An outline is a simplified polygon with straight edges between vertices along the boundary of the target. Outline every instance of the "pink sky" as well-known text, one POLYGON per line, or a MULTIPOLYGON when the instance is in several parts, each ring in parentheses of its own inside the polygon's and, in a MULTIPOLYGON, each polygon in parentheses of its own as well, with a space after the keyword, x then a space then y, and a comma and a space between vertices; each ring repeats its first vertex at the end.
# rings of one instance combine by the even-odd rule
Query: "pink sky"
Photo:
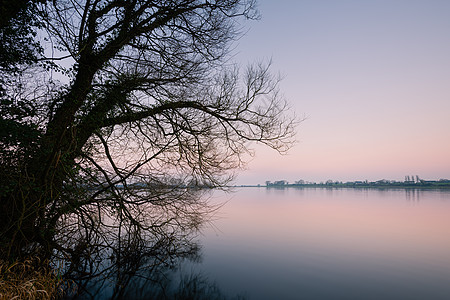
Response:
POLYGON ((282 92, 291 103, 299 117, 308 117, 298 128, 298 143, 287 156, 281 157, 273 151, 257 147, 256 157, 249 163, 248 170, 239 173, 236 184, 255 184, 270 180, 284 179, 292 182, 301 179, 313 181, 338 180, 367 180, 387 179, 402 180, 405 175, 417 175, 425 179, 450 178, 450 2, 434 0, 422 1, 399 0, 393 1, 382 0, 372 1, 357 0, 337 1, 327 0, 293 1, 281 1, 259 0, 262 20, 250 23, 249 32, 240 40, 236 48, 238 62, 251 62, 256 59, 273 59, 272 70, 285 76, 281 86, 282 92))

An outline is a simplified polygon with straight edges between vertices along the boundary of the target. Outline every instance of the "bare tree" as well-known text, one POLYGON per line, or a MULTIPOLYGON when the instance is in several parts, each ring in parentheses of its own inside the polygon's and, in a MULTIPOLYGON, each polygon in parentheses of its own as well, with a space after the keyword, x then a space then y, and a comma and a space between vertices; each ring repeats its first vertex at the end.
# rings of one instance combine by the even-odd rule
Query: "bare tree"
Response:
MULTIPOLYGON (((194 212, 200 209, 190 195, 194 187, 223 187, 232 179, 232 170, 242 166, 251 142, 263 143, 281 152, 286 151, 292 143, 295 118, 286 114, 287 104, 278 91, 278 78, 271 74, 267 64, 258 63, 242 71, 228 62, 229 47, 240 34, 239 20, 258 17, 253 0, 202 1, 198 0, 175 1, 113 0, 56 0, 38 6, 47 40, 54 46, 54 51, 47 50, 32 71, 34 81, 43 80, 30 92, 31 80, 20 86, 23 92, 15 93, 11 106, 30 106, 34 114, 18 119, 11 114, 3 116, 19 124, 27 123, 34 133, 26 151, 20 151, 20 145, 2 144, 3 153, 9 153, 4 168, 15 169, 9 176, 8 190, 1 193, 1 213, 0 228, 4 255, 15 256, 22 252, 38 249, 48 253, 76 256, 89 240, 89 245, 104 245, 110 232, 120 238, 123 233, 116 231, 125 228, 128 238, 134 233, 141 235, 182 219, 191 225, 177 224, 186 228, 195 228, 200 221, 194 212), (58 85, 51 75, 54 71, 67 76, 68 81, 58 85), (153 207, 163 207, 167 214, 147 215, 153 207), (14 152, 28 154, 14 157, 14 152)), ((10 84, 9 93, 18 87, 17 81, 10 84)))

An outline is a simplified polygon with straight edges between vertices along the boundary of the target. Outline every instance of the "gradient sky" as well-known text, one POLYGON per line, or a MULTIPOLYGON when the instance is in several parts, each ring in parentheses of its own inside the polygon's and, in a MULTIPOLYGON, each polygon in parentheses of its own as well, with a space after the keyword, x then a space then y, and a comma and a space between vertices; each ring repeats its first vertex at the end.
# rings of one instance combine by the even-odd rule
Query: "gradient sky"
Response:
POLYGON ((290 101, 298 116, 307 118, 298 128, 298 144, 285 156, 279 156, 276 152, 256 146, 256 156, 248 165, 248 170, 240 171, 236 184, 253 184, 262 183, 266 180, 287 180, 291 182, 301 179, 320 182, 328 179, 339 180, 371 180, 386 179, 403 180, 405 175, 417 175, 424 179, 450 178, 450 1, 441 0, 259 0, 259 9, 263 18, 259 21, 249 22, 248 32, 236 45, 236 60, 241 63, 264 59, 273 59, 272 71, 280 73, 284 78, 280 86, 285 97, 290 101))

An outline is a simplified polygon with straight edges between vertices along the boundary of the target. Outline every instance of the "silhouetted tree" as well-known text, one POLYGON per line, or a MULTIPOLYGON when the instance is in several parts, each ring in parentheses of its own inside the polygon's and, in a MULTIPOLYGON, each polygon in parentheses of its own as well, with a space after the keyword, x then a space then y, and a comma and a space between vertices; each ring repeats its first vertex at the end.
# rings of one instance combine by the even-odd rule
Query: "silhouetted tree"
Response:
POLYGON ((292 141, 295 119, 286 115, 287 106, 277 89, 278 79, 269 73, 267 64, 255 64, 242 72, 228 62, 229 46, 239 35, 239 20, 258 17, 252 0, 203 1, 199 0, 174 1, 114 0, 56 0, 36 5, 36 18, 41 26, 39 39, 42 50, 34 63, 5 83, 2 105, 2 132, 0 146, 3 177, 1 181, 0 233, 3 256, 13 257, 36 250, 45 254, 58 253, 75 261, 82 255, 90 255, 90 246, 109 244, 108 237, 131 243, 134 237, 145 237, 146 232, 166 231, 156 241, 170 240, 171 226, 179 225, 190 230, 202 222, 193 211, 199 209, 192 195, 195 186, 214 187, 226 185, 232 177, 231 171, 242 166, 244 154, 250 153, 249 142, 258 142, 284 152, 292 141), (181 214, 190 225, 176 222, 181 214), (152 214, 154 207, 165 207, 157 214, 152 214))

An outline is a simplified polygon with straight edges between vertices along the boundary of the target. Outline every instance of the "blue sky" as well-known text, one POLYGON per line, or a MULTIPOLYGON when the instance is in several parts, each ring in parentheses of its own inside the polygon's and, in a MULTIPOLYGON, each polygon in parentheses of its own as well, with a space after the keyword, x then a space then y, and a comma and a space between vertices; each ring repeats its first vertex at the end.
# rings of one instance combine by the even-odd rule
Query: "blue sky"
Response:
POLYGON ((314 181, 337 180, 375 180, 383 178, 401 180, 406 175, 417 175, 426 179, 450 178, 450 1, 430 0, 415 1, 393 0, 342 0, 280 1, 259 0, 259 7, 262 17, 259 21, 246 23, 248 32, 236 45, 236 60, 242 64, 262 59, 273 59, 272 71, 280 73, 284 78, 280 86, 284 96, 288 99, 298 115, 308 117, 299 127, 297 138, 299 142, 287 156, 280 157, 276 152, 256 146, 256 156, 248 165, 248 169, 239 173, 236 183, 261 183, 267 180, 285 179, 291 181, 302 179, 314 181))

